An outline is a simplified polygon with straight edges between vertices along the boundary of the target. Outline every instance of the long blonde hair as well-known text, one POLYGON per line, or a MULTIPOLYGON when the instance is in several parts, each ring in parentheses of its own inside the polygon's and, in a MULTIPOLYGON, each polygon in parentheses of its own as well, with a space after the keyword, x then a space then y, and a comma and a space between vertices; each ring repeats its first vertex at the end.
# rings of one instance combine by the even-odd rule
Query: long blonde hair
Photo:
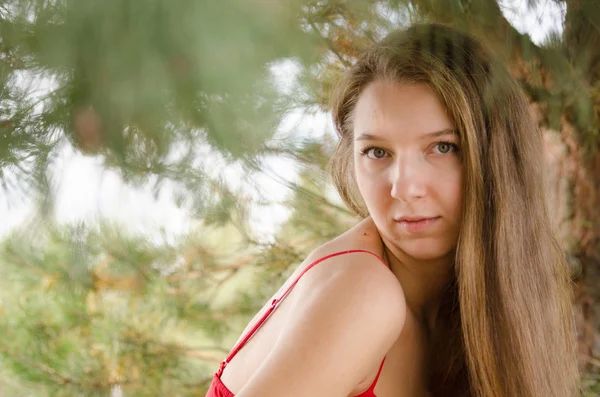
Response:
POLYGON ((533 119, 528 102, 521 88, 499 59, 472 37, 455 29, 436 24, 417 24, 405 30, 393 32, 367 50, 345 74, 332 98, 333 119, 340 139, 330 165, 333 181, 345 203, 360 216, 368 216, 367 210, 358 192, 353 171, 353 112, 359 95, 370 82, 379 79, 410 83, 426 83, 436 92, 459 131, 464 178, 463 210, 461 230, 457 243, 454 280, 448 289, 448 295, 440 315, 446 333, 432 364, 430 382, 434 395, 445 396, 510 397, 573 397, 579 392, 570 279, 563 251, 556 237, 547 209, 542 135, 533 119))

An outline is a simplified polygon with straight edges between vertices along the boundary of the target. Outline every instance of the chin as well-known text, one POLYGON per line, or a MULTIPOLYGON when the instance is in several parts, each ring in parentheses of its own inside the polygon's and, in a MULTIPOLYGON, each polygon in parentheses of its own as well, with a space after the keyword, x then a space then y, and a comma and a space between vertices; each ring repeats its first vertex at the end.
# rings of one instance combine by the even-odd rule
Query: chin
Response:
POLYGON ((404 239, 401 240, 397 239, 393 241, 395 246, 403 252, 414 259, 428 261, 446 258, 454 255, 454 247, 445 242, 432 238, 424 238, 404 239))

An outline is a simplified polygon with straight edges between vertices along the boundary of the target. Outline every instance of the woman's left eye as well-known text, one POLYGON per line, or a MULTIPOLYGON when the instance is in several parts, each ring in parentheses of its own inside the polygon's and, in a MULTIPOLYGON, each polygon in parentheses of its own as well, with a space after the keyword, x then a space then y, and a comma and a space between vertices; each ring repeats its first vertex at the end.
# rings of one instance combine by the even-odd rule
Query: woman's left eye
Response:
POLYGON ((436 147, 439 154, 447 154, 451 152, 457 152, 459 147, 455 144, 450 142, 440 142, 435 145, 435 149, 436 147))

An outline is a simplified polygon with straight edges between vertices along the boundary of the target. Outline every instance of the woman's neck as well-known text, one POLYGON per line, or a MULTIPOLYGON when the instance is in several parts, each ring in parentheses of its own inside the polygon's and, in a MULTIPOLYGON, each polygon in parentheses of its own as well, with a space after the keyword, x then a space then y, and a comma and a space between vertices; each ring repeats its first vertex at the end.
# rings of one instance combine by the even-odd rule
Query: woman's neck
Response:
POLYGON ((444 293, 454 276, 454 252, 445 257, 432 260, 420 260, 410 257, 400 250, 384 241, 384 251, 390 268, 399 281, 404 291, 407 305, 419 321, 421 321, 430 329, 435 329, 435 321, 444 293))

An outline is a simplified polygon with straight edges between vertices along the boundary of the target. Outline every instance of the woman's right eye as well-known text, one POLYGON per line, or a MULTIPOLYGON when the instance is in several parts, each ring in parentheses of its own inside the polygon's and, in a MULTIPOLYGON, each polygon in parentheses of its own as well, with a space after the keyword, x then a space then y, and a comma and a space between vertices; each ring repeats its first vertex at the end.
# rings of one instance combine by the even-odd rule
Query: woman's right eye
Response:
POLYGON ((374 159, 379 159, 384 158, 387 154, 387 153, 384 149, 373 147, 369 147, 371 148, 366 148, 361 152, 369 158, 374 159))

